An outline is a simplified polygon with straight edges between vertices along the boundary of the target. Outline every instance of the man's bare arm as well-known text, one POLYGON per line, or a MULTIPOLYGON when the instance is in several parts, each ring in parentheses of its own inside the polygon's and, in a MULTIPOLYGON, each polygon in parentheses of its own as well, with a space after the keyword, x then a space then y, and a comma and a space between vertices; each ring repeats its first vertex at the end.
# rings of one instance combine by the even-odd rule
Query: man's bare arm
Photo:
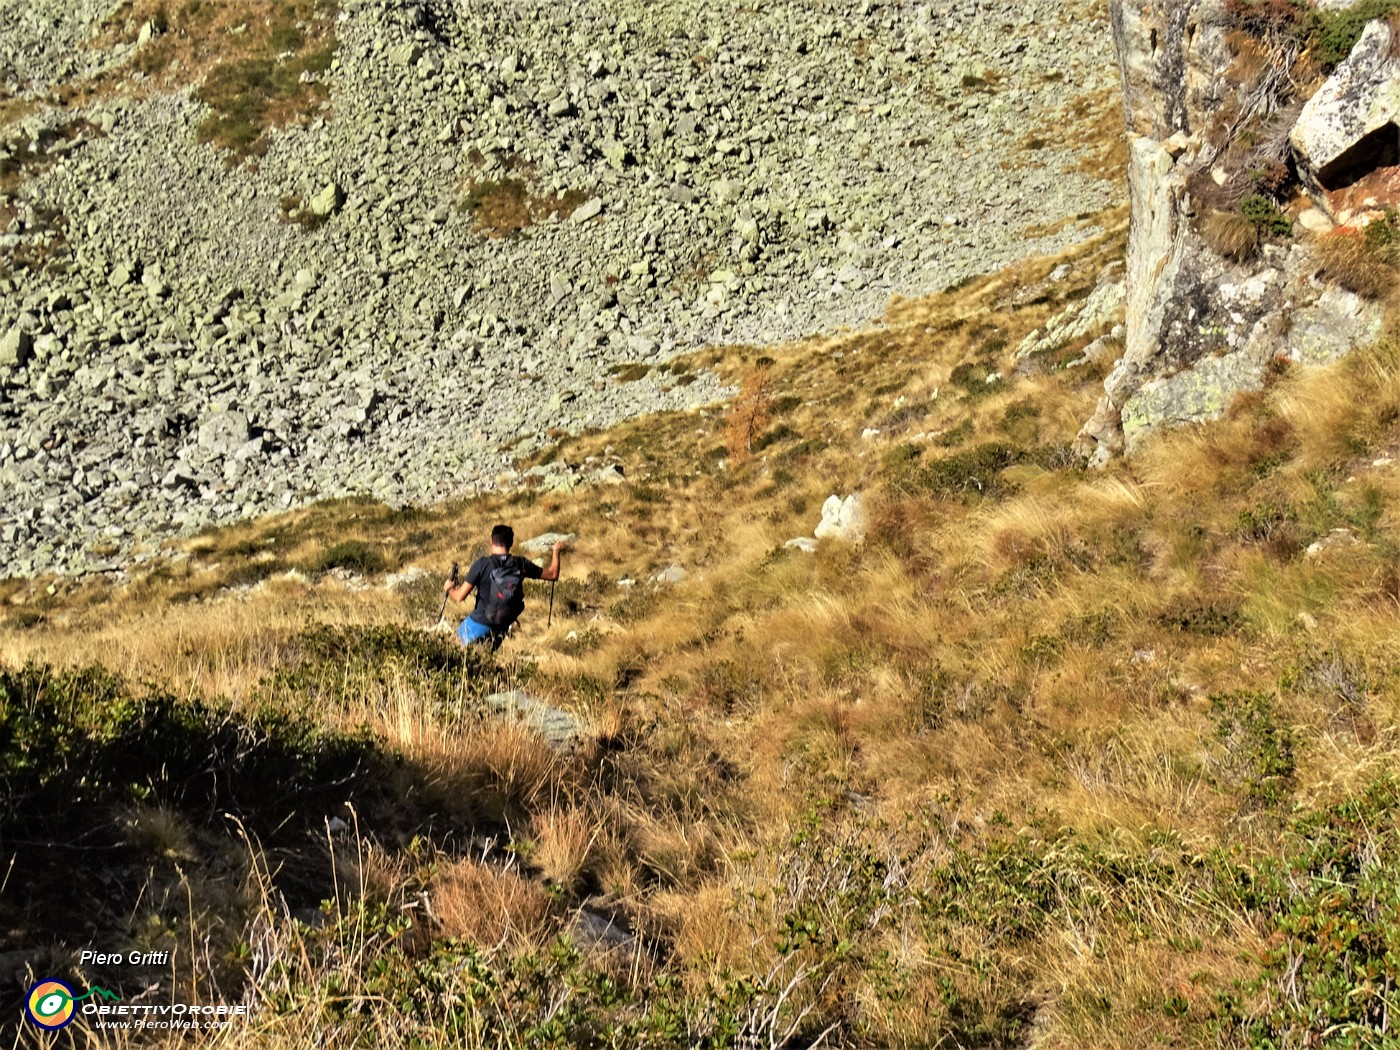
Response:
POLYGON ((551 551, 552 555, 550 565, 542 571, 541 580, 549 582, 558 580, 560 576, 560 553, 565 544, 561 541, 554 544, 551 551))
POLYGON ((474 585, 464 581, 458 586, 454 588, 451 579, 444 581, 444 593, 453 600, 457 602, 463 601, 474 590, 474 585))

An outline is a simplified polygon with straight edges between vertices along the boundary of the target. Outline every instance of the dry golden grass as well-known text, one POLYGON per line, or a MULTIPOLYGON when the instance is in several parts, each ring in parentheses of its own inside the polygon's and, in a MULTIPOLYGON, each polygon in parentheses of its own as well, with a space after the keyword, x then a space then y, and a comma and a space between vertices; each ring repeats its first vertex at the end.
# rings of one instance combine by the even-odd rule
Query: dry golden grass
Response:
POLYGON ((426 793, 447 813, 456 815, 466 822, 483 821, 495 825, 512 826, 539 808, 544 801, 558 796, 569 773, 568 763, 531 728, 516 722, 488 722, 465 734, 448 735, 429 723, 410 739, 397 741, 424 772, 426 793))
MULTIPOLYGON (((877 930, 844 930, 832 910, 852 909, 853 857, 877 858, 891 883, 927 895, 967 845, 1067 828, 1111 857, 1140 858, 1225 847, 1273 849, 1281 815, 1248 808, 1211 697, 1237 690, 1268 693, 1295 745, 1287 804, 1323 802, 1373 779, 1400 752, 1394 623, 1400 604, 1391 540, 1400 517, 1400 372, 1393 340, 1320 370, 1285 370, 1215 424, 1157 435, 1135 458, 1086 475, 1048 455, 1010 467, 995 494, 933 492, 916 471, 994 440, 1045 452, 1068 440, 1102 389, 1083 369, 1013 369, 1010 348, 1064 305, 1044 291, 1055 260, 1034 260, 935 297, 891 303, 884 328, 773 348, 716 350, 700 358, 735 380, 769 357, 773 423, 790 431, 723 469, 726 414, 705 408, 559 441, 570 461, 612 446, 625 462, 627 484, 557 495, 499 494, 406 521, 363 505, 308 512, 194 540, 189 574, 43 594, 43 586, 5 584, 0 659, 77 665, 100 658, 135 676, 158 673, 190 692, 249 697, 314 602, 316 618, 335 623, 402 623, 402 599, 383 590, 275 580, 240 595, 219 588, 265 548, 290 564, 350 535, 385 552, 386 569, 464 557, 483 521, 511 520, 519 533, 579 531, 549 631, 536 596, 509 650, 536 663, 528 690, 590 716, 596 734, 573 753, 555 752, 527 728, 488 721, 461 732, 432 713, 416 682, 387 672, 330 722, 368 725, 425 777, 424 794, 455 822, 508 827, 520 866, 509 871, 460 856, 445 859, 425 890, 439 932, 511 951, 541 950, 557 927, 545 884, 568 905, 603 898, 669 950, 683 986, 698 995, 728 972, 783 972, 804 1005, 838 993, 800 970, 821 954, 809 945, 778 952, 796 917, 815 917, 859 941, 861 965, 841 970, 841 993, 873 1044, 913 1044, 944 1023, 947 987, 992 1014, 1018 1003, 975 999, 968 988, 1023 989, 1033 999, 1036 1046, 1138 1046, 1144 1032, 1187 1043, 1215 993, 1243 974, 1261 933, 1216 910, 1189 879, 1160 885, 1133 874, 1106 905, 1087 891, 1020 943, 1000 943, 984 925, 902 910, 877 930), (868 493, 871 533, 859 549, 826 542, 811 556, 782 548, 787 537, 811 532, 827 494, 868 493), (1004 373, 1004 389, 960 388, 952 378, 964 363, 1004 373), (682 585, 652 589, 647 577, 675 562, 689 571, 682 585), (891 999, 877 958, 895 959, 905 998, 891 999), (862 442, 860 432, 899 412, 890 434, 862 442), (1163 988, 1182 998, 1185 1020, 1161 1011, 1163 988), (1036 427, 1007 436, 1010 407, 1036 427), (962 427, 964 444, 944 448, 937 436, 962 427), (1116 913, 1130 906, 1144 915, 1136 927, 1116 913)), ((1123 245, 1120 228, 1067 257, 1082 288, 1123 245)), ((1087 880, 1070 845, 1041 845, 1067 894, 1087 880)), ((356 879, 394 883, 393 865, 356 879)))
POLYGON ((1393 261, 1369 242, 1363 232, 1344 228, 1318 238, 1314 248, 1322 277, 1369 299, 1384 299, 1393 295, 1400 276, 1393 261))
POLYGON ((550 896, 539 883, 522 877, 518 871, 498 868, 467 859, 446 864, 427 889, 435 930, 445 936, 459 938, 485 946, 527 948, 547 939, 550 923, 550 896))
POLYGON ((501 238, 515 235, 545 219, 552 213, 566 217, 588 200, 588 193, 580 189, 553 194, 540 192, 529 184, 531 173, 528 168, 511 166, 511 170, 517 173, 498 178, 475 177, 466 185, 460 208, 472 215, 474 230, 492 238, 501 238))
POLYGON ((1259 244, 1259 232, 1255 225, 1238 211, 1210 211, 1200 222, 1200 234, 1205 244, 1222 257, 1237 263, 1246 261, 1257 252, 1259 244))
POLYGON ((60 667, 80 667, 98 662, 134 680, 149 676, 153 668, 160 668, 160 678, 178 692, 242 699, 277 665, 280 641, 307 622, 306 604, 313 603, 317 621, 331 624, 372 623, 394 618, 398 611, 383 604, 383 595, 324 587, 312 588, 303 582, 274 581, 254 594, 210 604, 196 604, 126 608, 123 620, 111 621, 106 603, 56 616, 49 624, 0 635, 0 659, 14 666, 39 658, 60 667))
POLYGON ((570 889, 574 887, 590 863, 600 832, 593 815, 584 809, 571 807, 563 808, 556 807, 536 814, 531 820, 529 832, 531 843, 528 855, 531 863, 549 883, 570 889))

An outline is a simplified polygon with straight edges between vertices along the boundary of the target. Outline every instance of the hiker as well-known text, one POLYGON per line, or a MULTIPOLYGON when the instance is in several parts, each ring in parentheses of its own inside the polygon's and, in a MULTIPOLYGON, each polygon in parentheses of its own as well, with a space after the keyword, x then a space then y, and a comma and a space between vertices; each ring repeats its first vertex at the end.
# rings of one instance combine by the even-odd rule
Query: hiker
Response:
POLYGON ((562 541, 552 544, 550 565, 543 569, 526 558, 509 554, 514 542, 513 528, 499 523, 491 530, 491 555, 475 560, 461 585, 454 586, 452 579, 444 581, 444 594, 455 601, 462 601, 475 590, 477 594, 476 606, 459 628, 458 637, 463 647, 489 641, 493 652, 501 646, 510 628, 524 609, 523 582, 526 578, 555 582, 560 576, 560 553, 565 545, 562 541))

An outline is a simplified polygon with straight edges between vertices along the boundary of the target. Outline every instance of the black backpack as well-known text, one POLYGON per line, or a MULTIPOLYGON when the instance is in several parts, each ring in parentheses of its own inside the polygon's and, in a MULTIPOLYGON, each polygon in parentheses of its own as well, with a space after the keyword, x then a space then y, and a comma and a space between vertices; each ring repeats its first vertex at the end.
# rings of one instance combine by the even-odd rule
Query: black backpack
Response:
POLYGON ((477 614, 484 623, 499 630, 509 627, 523 611, 523 577, 517 557, 506 555, 494 558, 488 568, 479 590, 480 598, 477 614))

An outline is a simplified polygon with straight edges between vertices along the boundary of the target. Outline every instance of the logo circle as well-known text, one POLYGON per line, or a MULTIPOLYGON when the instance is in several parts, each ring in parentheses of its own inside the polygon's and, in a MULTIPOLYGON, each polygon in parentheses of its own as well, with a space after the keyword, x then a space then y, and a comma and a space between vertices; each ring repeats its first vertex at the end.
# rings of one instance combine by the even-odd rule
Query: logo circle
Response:
POLYGON ((72 989, 63 982, 53 979, 47 979, 37 983, 31 987, 26 998, 26 1012, 30 1020, 39 1027, 49 1030, 56 1030, 67 1026, 75 1016, 74 995, 72 989))

